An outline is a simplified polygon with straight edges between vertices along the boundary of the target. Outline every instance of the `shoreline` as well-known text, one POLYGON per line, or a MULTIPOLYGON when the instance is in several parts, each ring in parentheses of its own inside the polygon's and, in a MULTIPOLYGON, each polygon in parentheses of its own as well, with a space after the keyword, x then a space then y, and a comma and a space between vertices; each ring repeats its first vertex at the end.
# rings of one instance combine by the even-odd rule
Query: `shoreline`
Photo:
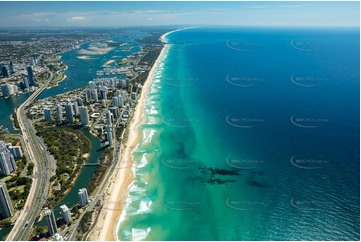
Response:
POLYGON ((118 164, 114 173, 110 179, 104 199, 107 204, 107 208, 100 211, 97 223, 89 235, 88 239, 100 241, 118 241, 117 234, 126 215, 124 208, 126 204, 126 199, 128 196, 128 190, 134 180, 134 175, 132 171, 132 165, 126 166, 124 168, 124 164, 132 164, 133 160, 132 153, 137 146, 143 134, 138 130, 143 120, 143 110, 146 99, 146 96, 149 92, 155 71, 158 68, 160 60, 162 60, 170 47, 167 42, 166 36, 172 33, 183 30, 193 28, 197 28, 198 26, 194 27, 190 27, 182 28, 170 31, 162 35, 160 38, 163 47, 160 53, 152 67, 144 84, 142 89, 141 94, 135 109, 134 114, 129 127, 129 135, 123 152, 119 157, 118 164))
MULTIPOLYGON (((128 187, 132 184, 134 177, 132 170, 132 165, 127 166, 122 168, 123 163, 120 159, 115 172, 111 178, 108 187, 108 191, 104 201, 108 201, 107 209, 100 212, 97 224, 89 236, 91 240, 104 241, 117 241, 117 232, 125 215, 123 210, 128 193, 128 187), (97 234, 96 230, 101 230, 97 234)), ((150 87, 155 71, 159 65, 160 60, 163 59, 164 55, 169 48, 166 44, 166 40, 165 38, 168 34, 184 29, 180 29, 165 33, 159 38, 164 45, 160 53, 151 69, 145 82, 132 119, 129 128, 129 134, 123 154, 118 157, 127 163, 133 163, 132 153, 138 144, 142 134, 138 129, 143 119, 143 109, 146 96, 149 91, 150 87)))

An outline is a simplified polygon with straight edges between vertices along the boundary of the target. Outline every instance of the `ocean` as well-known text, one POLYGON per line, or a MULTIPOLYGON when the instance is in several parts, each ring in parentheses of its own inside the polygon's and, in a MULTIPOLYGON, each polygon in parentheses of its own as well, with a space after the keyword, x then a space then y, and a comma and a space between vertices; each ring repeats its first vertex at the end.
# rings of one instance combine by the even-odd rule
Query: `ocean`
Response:
POLYGON ((130 188, 122 219, 117 226, 118 239, 123 240, 360 240, 359 196, 360 159, 359 114, 360 64, 359 29, 316 29, 201 27, 171 33, 166 36, 169 47, 156 70, 145 102, 143 119, 140 129, 142 139, 132 154, 134 159, 133 170, 135 178, 130 188))

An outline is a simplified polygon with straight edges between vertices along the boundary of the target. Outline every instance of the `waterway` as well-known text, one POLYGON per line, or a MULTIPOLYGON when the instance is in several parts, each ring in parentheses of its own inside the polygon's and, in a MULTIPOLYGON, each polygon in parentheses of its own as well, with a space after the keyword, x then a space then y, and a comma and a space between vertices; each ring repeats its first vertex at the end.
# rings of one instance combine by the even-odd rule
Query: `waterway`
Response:
MULTIPOLYGON (((136 52, 140 50, 140 44, 135 39, 143 37, 148 34, 140 31, 129 31, 124 34, 113 34, 107 40, 90 42, 81 45, 79 49, 72 50, 65 52, 60 55, 64 64, 68 66, 67 70, 62 72, 68 77, 56 86, 45 90, 39 95, 37 99, 43 99, 52 96, 57 95, 87 86, 89 81, 97 77, 96 72, 102 69, 106 62, 110 60, 115 60, 107 67, 117 67, 116 63, 128 55, 136 52), (108 47, 103 43, 108 40, 119 42, 127 42, 124 45, 115 47, 108 47), (120 51, 134 44, 135 47, 127 51, 120 51)), ((66 196, 53 208, 55 216, 59 219, 60 215, 60 206, 65 204, 70 208, 78 202, 78 197, 77 193, 80 188, 87 187, 97 166, 84 166, 79 175, 72 188, 66 196)), ((22 104, 31 94, 26 94, 7 98, 0 98, 0 125, 7 129, 12 133, 20 133, 13 128, 13 124, 10 118, 16 107, 22 104)), ((101 146, 100 140, 92 135, 87 130, 82 129, 83 134, 87 136, 91 141, 92 149, 87 163, 96 163, 104 150, 101 146)), ((3 239, 10 231, 12 227, 7 227, 0 230, 0 239, 3 239)), ((36 225, 45 225, 45 221, 43 220, 36 225)))

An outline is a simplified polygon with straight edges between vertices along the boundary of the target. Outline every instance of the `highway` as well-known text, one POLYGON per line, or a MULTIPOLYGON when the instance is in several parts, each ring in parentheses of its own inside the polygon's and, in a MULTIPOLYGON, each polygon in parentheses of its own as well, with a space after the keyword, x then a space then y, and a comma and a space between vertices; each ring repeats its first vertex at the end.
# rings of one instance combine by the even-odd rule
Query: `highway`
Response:
MULTIPOLYGON (((53 79, 53 74, 48 70, 50 73, 50 77, 44 85, 38 89, 21 105, 16 110, 18 122, 21 130, 25 145, 24 151, 34 164, 33 182, 27 199, 24 208, 20 212, 19 216, 15 223, 13 228, 6 239, 7 241, 22 240, 22 241, 29 240, 29 234, 37 217, 40 213, 47 199, 50 186, 50 177, 55 173, 56 163, 49 154, 44 143, 40 137, 36 136, 36 131, 32 125, 32 121, 27 118, 25 109, 46 89, 53 79)), ((86 212, 91 211, 102 197, 114 172, 122 162, 118 163, 122 148, 118 141, 115 138, 115 130, 121 119, 120 117, 112 128, 112 130, 114 141, 114 149, 112 166, 108 171, 106 176, 98 190, 94 198, 86 207, 84 212, 79 217, 75 223, 62 231, 62 235, 69 231, 70 233, 68 240, 74 240, 77 233, 77 229, 81 220, 86 212)))
POLYGON ((15 223, 13 228, 6 239, 7 241, 18 240, 28 240, 29 233, 30 233, 36 218, 39 214, 45 203, 47 198, 50 184, 50 178, 55 169, 55 165, 45 148, 45 146, 40 138, 36 136, 36 132, 30 120, 27 118, 25 108, 28 106, 46 89, 53 79, 53 73, 48 70, 50 76, 46 83, 38 89, 21 105, 16 109, 17 118, 25 144, 24 150, 30 159, 28 162, 34 162, 33 178, 32 176, 33 181, 30 190, 29 194, 24 207, 20 212, 19 216, 15 223))

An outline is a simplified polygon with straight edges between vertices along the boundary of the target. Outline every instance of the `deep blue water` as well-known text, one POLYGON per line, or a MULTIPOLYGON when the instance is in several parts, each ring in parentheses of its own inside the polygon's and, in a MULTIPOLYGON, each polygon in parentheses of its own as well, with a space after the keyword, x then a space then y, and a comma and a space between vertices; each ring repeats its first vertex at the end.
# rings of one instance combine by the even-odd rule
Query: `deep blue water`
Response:
POLYGON ((165 59, 155 75, 146 105, 146 116, 142 125, 143 139, 134 152, 136 179, 130 190, 125 220, 118 231, 120 239, 171 240, 359 240, 359 196, 360 156, 359 131, 360 66, 359 31, 354 29, 276 29, 196 28, 173 33, 167 36, 170 48, 165 59))

